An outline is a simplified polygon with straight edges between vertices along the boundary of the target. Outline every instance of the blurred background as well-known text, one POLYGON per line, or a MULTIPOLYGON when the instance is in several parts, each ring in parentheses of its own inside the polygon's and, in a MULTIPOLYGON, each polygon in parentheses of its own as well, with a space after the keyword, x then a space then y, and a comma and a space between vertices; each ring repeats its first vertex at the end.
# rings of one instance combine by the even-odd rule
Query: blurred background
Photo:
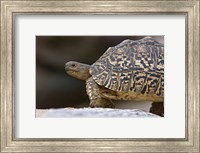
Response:
MULTIPOLYGON (((69 76, 65 72, 65 63, 69 61, 75 61, 84 63, 92 65, 108 48, 116 45, 126 39, 137 40, 142 38, 145 36, 36 36, 36 108, 39 109, 60 108, 69 107, 73 107, 77 108, 84 107, 88 107, 89 103, 88 97, 86 93, 85 81, 82 81, 69 76)), ((148 111, 151 105, 151 102, 147 102, 115 101, 116 108, 131 108, 140 109, 148 111)), ((164 36, 151 36, 160 43, 164 43, 164 36)))

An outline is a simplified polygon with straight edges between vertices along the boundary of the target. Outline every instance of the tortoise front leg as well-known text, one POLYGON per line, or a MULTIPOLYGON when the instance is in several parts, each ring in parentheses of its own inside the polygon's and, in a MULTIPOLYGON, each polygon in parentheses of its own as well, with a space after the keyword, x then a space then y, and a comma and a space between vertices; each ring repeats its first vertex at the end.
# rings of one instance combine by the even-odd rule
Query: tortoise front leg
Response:
POLYGON ((99 87, 93 79, 91 76, 90 78, 86 80, 86 91, 89 97, 90 101, 90 102, 89 106, 92 107, 97 107, 110 108, 114 108, 114 105, 111 100, 103 98, 100 96, 100 92, 99 87))
POLYGON ((164 115, 164 105, 163 104, 165 103, 161 102, 153 102, 149 112, 163 117, 164 115))

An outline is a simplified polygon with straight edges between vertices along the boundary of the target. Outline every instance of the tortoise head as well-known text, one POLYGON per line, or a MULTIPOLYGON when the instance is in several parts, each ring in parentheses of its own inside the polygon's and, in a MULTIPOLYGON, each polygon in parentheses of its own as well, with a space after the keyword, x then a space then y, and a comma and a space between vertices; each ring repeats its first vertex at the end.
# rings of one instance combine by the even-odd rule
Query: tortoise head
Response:
POLYGON ((76 62, 74 61, 70 61, 66 63, 65 66, 66 73, 69 74, 69 75, 81 80, 86 80, 91 76, 89 72, 90 65, 76 62))

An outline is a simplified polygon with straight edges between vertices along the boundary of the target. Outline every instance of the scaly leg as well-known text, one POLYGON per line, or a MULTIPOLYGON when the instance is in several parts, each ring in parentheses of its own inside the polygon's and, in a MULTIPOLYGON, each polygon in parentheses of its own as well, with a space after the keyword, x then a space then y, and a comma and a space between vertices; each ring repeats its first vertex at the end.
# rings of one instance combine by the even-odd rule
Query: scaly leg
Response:
POLYGON ((86 91, 89 97, 90 101, 90 102, 89 106, 92 107, 97 107, 110 108, 114 108, 114 105, 111 100, 107 99, 101 97, 99 88, 98 84, 94 81, 92 77, 90 77, 90 78, 86 80, 86 91))

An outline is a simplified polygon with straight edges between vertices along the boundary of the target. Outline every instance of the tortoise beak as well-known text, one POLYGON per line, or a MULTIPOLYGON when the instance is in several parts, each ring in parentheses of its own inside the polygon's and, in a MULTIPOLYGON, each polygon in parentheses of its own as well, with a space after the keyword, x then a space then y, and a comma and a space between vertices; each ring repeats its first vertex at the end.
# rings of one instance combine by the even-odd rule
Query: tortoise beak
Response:
POLYGON ((66 62, 65 64, 65 71, 68 71, 69 70, 69 66, 66 62))
POLYGON ((65 65, 65 70, 66 72, 73 71, 74 71, 67 62, 65 65))

